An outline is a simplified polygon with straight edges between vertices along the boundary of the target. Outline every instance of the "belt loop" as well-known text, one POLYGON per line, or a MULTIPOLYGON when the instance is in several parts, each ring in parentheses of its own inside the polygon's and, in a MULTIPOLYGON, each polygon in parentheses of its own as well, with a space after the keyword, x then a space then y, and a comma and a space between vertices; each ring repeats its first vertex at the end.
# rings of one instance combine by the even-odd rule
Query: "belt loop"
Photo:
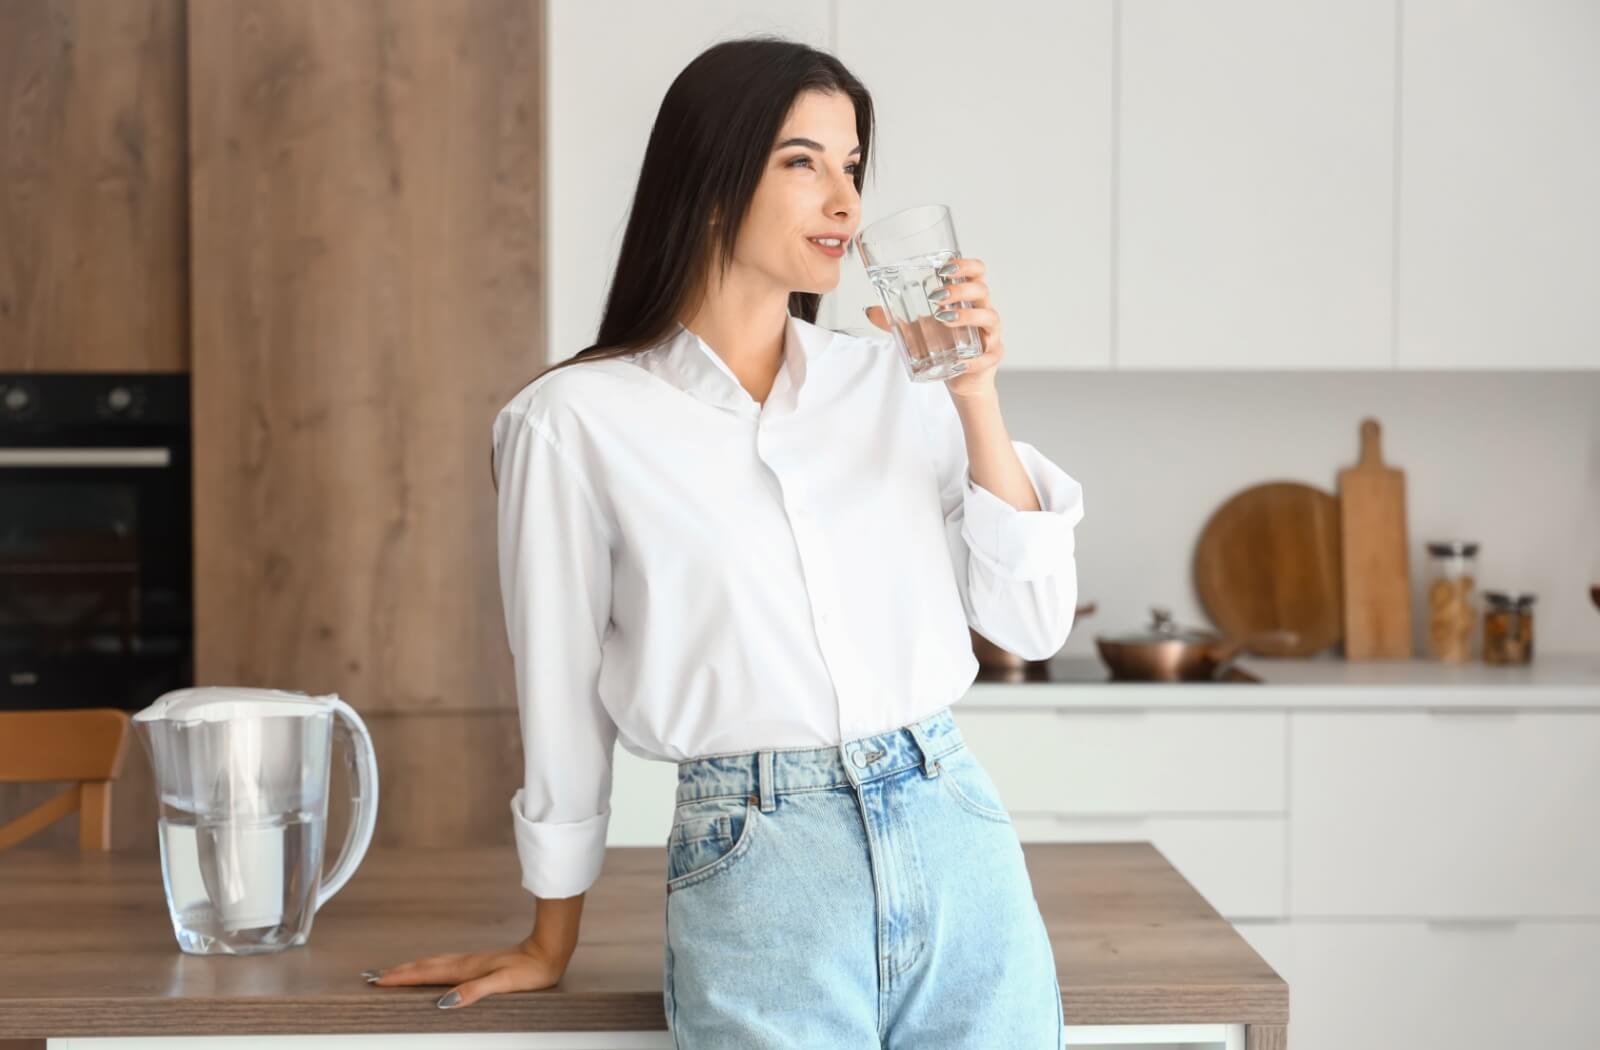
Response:
POLYGON ((760 808, 763 813, 769 814, 775 811, 774 771, 774 754, 772 750, 760 750, 758 754, 758 772, 760 808))
POLYGON ((931 778, 939 775, 940 769, 938 761, 932 757, 933 749, 923 728, 918 722, 912 722, 905 727, 911 734, 921 754, 921 766, 925 777, 931 778))

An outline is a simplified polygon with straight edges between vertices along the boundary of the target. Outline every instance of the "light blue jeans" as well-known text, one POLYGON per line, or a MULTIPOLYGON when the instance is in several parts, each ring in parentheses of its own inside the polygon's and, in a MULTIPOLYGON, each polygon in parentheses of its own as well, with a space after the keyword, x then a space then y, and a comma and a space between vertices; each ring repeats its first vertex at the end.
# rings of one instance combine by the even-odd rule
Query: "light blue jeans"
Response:
POLYGON ((682 1050, 869 1050, 1060 1050, 1064 1043, 1062 997, 1054 957, 1016 831, 988 773, 964 744, 949 707, 907 726, 831 747, 772 749, 701 757, 679 763, 674 821, 667 844, 664 1006, 674 1045, 682 1050))

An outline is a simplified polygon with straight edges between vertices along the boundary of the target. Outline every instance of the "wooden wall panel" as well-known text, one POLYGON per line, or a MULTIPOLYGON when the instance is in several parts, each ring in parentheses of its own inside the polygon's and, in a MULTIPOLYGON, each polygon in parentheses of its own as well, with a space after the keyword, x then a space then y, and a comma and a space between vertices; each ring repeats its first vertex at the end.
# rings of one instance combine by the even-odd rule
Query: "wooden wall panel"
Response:
MULTIPOLYGON (((401 713, 364 716, 374 739, 380 770, 379 820, 374 839, 375 845, 435 847, 503 844, 509 850, 515 850, 510 800, 522 780, 522 758, 517 711, 504 709, 432 714, 401 713)), ((330 807, 330 824, 346 814, 347 804, 330 807)), ((341 786, 334 791, 335 799, 345 789, 341 786)))
POLYGON ((188 361, 186 142, 183 0, 6 0, 0 4, 0 371, 184 371, 188 361))
MULTIPOLYGON (((234 0, 190 5, 186 15, 193 247, 193 339, 197 681, 337 692, 362 711, 375 737, 382 784, 377 842, 396 845, 501 844, 513 849, 508 802, 522 776, 516 701, 499 597, 488 445, 492 414, 543 365, 542 83, 543 9, 538 0, 384 0, 336 5, 317 0, 234 0)), ((72 38, 112 39, 136 22, 152 33, 182 5, 130 0, 108 5, 7 1, 0 8, 0 71, 17 70, 18 33, 34 40, 72 14, 72 38)), ((113 849, 157 852, 155 790, 142 746, 133 746, 113 797, 113 849)), ((0 813, 19 812, 52 793, 53 784, 0 787, 0 813)), ((72 817, 18 848, 72 848, 76 827, 72 817)), ((9 86, 4 117, 16 127, 17 91, 9 86)), ((346 815, 336 803, 329 834, 339 836, 346 815)), ((6 157, 7 192, 21 169, 6 157)), ((86 88, 58 91, 57 108, 86 88)))
MULTIPOLYGON (((488 444, 493 413, 538 370, 543 359, 541 167, 543 11, 538 0, 239 0, 189 5, 191 93, 198 680, 337 692, 363 712, 514 711, 515 696, 499 598, 488 444)), ((478 771, 468 766, 428 772, 431 791, 478 771)))

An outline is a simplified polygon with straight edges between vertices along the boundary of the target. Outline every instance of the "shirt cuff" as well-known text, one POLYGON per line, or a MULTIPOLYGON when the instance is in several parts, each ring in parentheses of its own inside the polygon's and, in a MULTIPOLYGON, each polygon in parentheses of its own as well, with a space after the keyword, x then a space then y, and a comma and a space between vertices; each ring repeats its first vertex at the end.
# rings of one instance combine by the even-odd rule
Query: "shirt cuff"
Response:
POLYGON ((1083 517, 1082 486, 1078 482, 1029 443, 1013 440, 1013 445, 1034 488, 1041 510, 1021 511, 971 479, 970 466, 963 473, 965 483, 962 534, 973 556, 998 577, 1018 581, 1038 581, 1072 564, 1075 547, 1074 527, 1083 517))
POLYGON ((610 812, 574 822, 534 822, 525 816, 522 807, 524 790, 519 788, 511 799, 516 844, 521 870, 522 886, 539 898, 567 898, 586 892, 598 878, 604 858, 610 812))

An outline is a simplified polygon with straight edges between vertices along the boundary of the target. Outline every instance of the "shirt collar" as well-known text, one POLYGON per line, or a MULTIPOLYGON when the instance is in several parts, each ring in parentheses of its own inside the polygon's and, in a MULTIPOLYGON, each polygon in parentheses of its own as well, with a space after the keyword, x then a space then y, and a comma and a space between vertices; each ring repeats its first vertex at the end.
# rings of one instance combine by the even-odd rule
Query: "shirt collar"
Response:
POLYGON ((728 365, 702 338, 678 321, 662 341, 627 358, 695 398, 720 407, 752 415, 795 410, 806 391, 817 387, 816 369, 825 351, 831 346, 838 334, 788 313, 785 328, 783 361, 764 406, 751 396, 728 365))

